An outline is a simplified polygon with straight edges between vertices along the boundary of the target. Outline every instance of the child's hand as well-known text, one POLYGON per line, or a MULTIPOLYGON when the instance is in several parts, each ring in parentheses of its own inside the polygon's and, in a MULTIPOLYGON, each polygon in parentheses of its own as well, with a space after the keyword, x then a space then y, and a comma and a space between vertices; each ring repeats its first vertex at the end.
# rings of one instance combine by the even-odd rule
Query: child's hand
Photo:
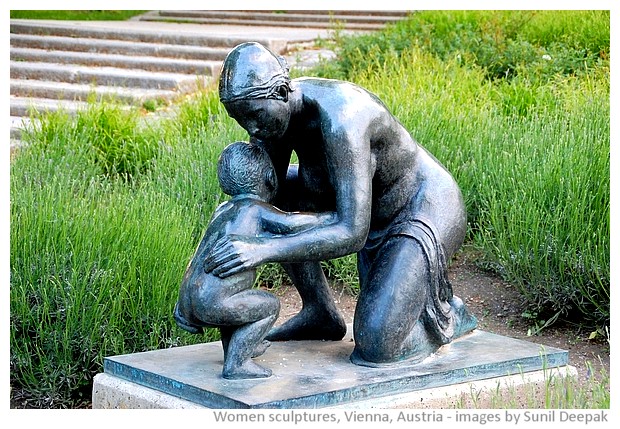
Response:
POLYGON ((336 222, 338 218, 338 216, 336 212, 322 212, 324 213, 319 213, 318 215, 322 223, 325 225, 331 224, 336 222))

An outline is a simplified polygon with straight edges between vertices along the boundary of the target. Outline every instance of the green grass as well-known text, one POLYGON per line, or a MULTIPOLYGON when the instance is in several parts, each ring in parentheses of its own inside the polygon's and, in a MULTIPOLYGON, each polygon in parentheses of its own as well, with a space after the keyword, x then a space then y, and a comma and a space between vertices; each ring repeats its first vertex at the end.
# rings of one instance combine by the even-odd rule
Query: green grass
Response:
MULTIPOLYGON (((11 188, 11 379, 25 389, 36 393, 41 405, 68 406, 90 398, 91 378, 101 370, 103 356, 161 348, 215 339, 215 332, 193 338, 177 328, 171 316, 183 271, 221 194, 213 171, 214 161, 225 143, 238 138, 239 132, 220 111, 210 113, 219 116, 220 127, 202 123, 184 134, 171 123, 143 129, 126 111, 104 104, 94 106, 74 119, 60 113, 45 117, 29 136, 31 143, 12 163, 11 188), (109 167, 108 158, 135 162, 121 175, 109 167), (140 145, 149 147, 148 168, 143 168, 143 160, 132 155, 140 145), (134 143, 114 146, 107 140, 110 129, 106 124, 116 124, 115 140, 134 143)), ((193 106, 185 106, 188 122, 193 106)))
POLYGON ((10 19, 29 19, 52 20, 73 20, 96 21, 123 21, 146 12, 142 10, 55 10, 10 10, 10 19))
MULTIPOLYGON (((606 371, 602 371, 598 374, 592 373, 584 378, 580 378, 576 375, 570 373, 562 375, 555 370, 549 369, 543 369, 544 377, 541 382, 533 382, 527 378, 525 374, 521 374, 517 379, 503 384, 497 383, 494 388, 483 388, 472 386, 469 392, 461 394, 454 405, 454 408, 461 409, 545 409, 551 410, 566 409, 610 409, 610 377, 606 371)), ((591 367, 587 370, 590 374, 591 367)))
MULTIPOLYGON (((478 263, 499 273, 516 285, 531 305, 531 316, 541 323, 559 315, 586 326, 605 327, 609 320, 610 143, 609 72, 608 45, 598 46, 606 27, 596 12, 596 26, 588 13, 536 13, 536 20, 484 12, 425 12, 396 33, 394 29, 363 39, 363 43, 343 40, 342 62, 326 64, 317 74, 343 75, 378 94, 418 141, 447 166, 462 187, 469 215, 469 243, 484 256, 478 263), (436 48, 448 42, 455 21, 465 29, 489 21, 508 40, 527 42, 525 52, 538 52, 550 43, 550 34, 563 32, 566 43, 553 52, 565 52, 557 62, 521 61, 515 71, 499 78, 489 71, 495 66, 478 62, 464 39, 457 48, 436 48), (526 20, 519 33, 501 26, 526 20), (580 55, 583 60, 577 67, 564 67, 580 55), (582 18, 579 31, 571 25, 582 18)), ((213 91, 205 90, 178 105, 178 116, 145 127, 139 112, 128 112, 111 103, 96 104, 74 118, 61 112, 47 116, 23 138, 30 144, 12 159, 10 182, 10 271, 10 357, 11 385, 29 393, 40 406, 71 407, 89 400, 93 375, 100 372, 103 356, 202 342, 217 337, 212 330, 205 337, 188 335, 174 325, 172 313, 183 271, 216 205, 223 199, 215 177, 215 160, 225 144, 248 137, 228 116, 213 91)), ((357 288, 354 256, 324 263, 330 278, 357 288)), ((272 285, 287 281, 277 266, 262 269, 259 281, 272 285)), ((473 37, 477 30, 473 27, 461 34, 473 37)), ((591 403, 579 398, 584 409, 591 403)), ((488 42, 488 50, 499 46, 488 42)))

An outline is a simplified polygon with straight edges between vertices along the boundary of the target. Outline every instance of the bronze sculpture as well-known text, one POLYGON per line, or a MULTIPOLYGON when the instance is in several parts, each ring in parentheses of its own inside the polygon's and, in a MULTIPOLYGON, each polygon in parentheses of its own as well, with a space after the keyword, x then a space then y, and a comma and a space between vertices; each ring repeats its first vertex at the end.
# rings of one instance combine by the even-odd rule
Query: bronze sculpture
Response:
POLYGON ((270 159, 260 147, 242 142, 235 142, 225 148, 218 161, 218 177, 222 190, 233 198, 219 205, 215 211, 196 251, 187 268, 180 287, 179 298, 174 310, 175 320, 180 327, 192 333, 202 333, 204 327, 217 327, 220 331, 224 354, 223 377, 229 379, 261 378, 270 376, 272 371, 253 362, 250 358, 260 356, 270 344, 263 339, 277 318, 280 306, 278 298, 266 291, 252 289, 256 276, 255 270, 249 269, 224 278, 205 272, 202 263, 219 239, 226 235, 240 234, 251 237, 260 235, 266 237, 282 234, 292 234, 334 221, 334 213, 321 214, 285 213, 268 204, 277 189, 277 180, 270 159))
POLYGON ((292 235, 266 236, 224 235, 203 262, 205 271, 224 279, 268 262, 281 262, 303 300, 303 310, 283 325, 272 329, 266 338, 273 341, 314 339, 339 340, 346 334, 346 326, 332 299, 320 261, 357 253, 360 289, 353 327, 355 346, 350 360, 359 365, 378 366, 419 362, 445 344, 475 328, 477 322, 459 298, 453 295, 447 276, 447 262, 463 243, 466 230, 466 212, 459 187, 448 171, 418 143, 375 95, 349 82, 316 78, 290 79, 285 61, 258 43, 244 43, 233 49, 224 62, 219 84, 220 99, 227 111, 250 135, 250 144, 263 148, 272 160, 279 185, 273 204, 283 210, 318 213, 335 212, 335 221, 292 235), (289 165, 293 151, 297 154, 299 165, 289 165))

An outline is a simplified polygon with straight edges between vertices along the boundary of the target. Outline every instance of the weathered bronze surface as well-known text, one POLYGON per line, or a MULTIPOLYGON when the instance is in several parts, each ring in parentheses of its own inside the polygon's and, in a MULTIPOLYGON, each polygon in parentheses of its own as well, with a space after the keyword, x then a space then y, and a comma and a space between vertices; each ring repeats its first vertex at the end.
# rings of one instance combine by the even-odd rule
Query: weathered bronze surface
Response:
POLYGON ((278 262, 283 265, 300 294, 303 304, 302 311, 281 326, 271 329, 266 338, 272 341, 295 340, 340 340, 345 336, 346 326, 333 301, 320 261, 357 253, 360 287, 353 328, 355 346, 350 359, 358 365, 377 366, 419 362, 446 344, 475 328, 477 321, 453 292, 447 277, 447 263, 463 242, 466 230, 466 213, 460 189, 450 173, 418 143, 375 95, 349 82, 309 77, 290 79, 285 61, 258 43, 244 43, 232 50, 225 60, 219 84, 220 98, 227 111, 250 135, 250 145, 264 149, 272 161, 279 185, 272 203, 286 212, 335 213, 334 219, 308 230, 278 234, 257 234, 253 231, 220 234, 211 252, 200 253, 205 271, 214 278, 228 279, 268 262, 278 262), (293 151, 297 156, 299 165, 289 165, 293 151))

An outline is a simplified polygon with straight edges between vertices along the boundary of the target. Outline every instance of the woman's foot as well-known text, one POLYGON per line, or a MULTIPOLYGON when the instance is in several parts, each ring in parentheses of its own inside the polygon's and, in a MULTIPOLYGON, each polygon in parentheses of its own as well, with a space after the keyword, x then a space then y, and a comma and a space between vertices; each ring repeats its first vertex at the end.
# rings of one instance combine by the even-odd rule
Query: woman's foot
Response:
POLYGON ((271 329, 265 339, 272 341, 290 341, 313 340, 324 340, 337 341, 342 339, 346 334, 347 329, 345 321, 339 313, 326 311, 316 311, 309 307, 304 307, 298 314, 290 319, 280 326, 271 329))

